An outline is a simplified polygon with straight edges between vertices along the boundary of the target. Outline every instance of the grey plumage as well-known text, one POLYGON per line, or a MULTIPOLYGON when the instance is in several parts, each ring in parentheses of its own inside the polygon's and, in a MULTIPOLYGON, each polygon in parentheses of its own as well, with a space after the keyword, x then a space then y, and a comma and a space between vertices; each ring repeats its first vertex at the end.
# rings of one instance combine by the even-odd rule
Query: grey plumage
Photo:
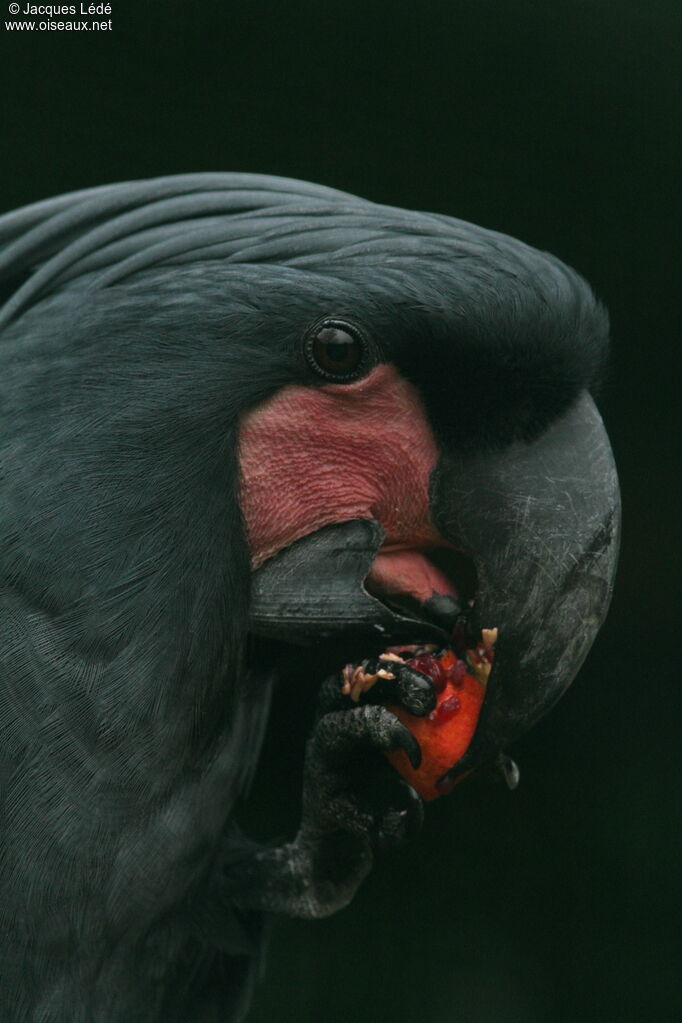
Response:
POLYGON ((235 800, 248 786, 262 743, 272 679, 247 656, 249 561, 238 499, 238 416, 288 383, 314 384, 294 352, 297 340, 313 319, 329 311, 349 313, 373 325, 380 359, 392 360, 421 390, 440 443, 481 448, 534 439, 598 379, 606 348, 607 318, 584 281, 557 260, 505 236, 448 217, 393 209, 320 186, 254 174, 197 174, 88 189, 35 204, 0 218, 0 380, 1 424, 0 557, 0 714, 3 820, 0 922, 6 937, 2 973, 8 1023, 240 1019, 262 939, 258 915, 214 904, 214 872, 250 853, 228 820, 235 800))

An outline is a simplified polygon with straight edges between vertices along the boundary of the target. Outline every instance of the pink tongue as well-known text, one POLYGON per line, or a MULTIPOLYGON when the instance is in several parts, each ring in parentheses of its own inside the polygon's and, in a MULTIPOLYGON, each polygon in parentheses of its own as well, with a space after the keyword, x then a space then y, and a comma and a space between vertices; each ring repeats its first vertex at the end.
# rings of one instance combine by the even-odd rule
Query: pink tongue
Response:
POLYGON ((414 550, 396 550, 394 551, 380 551, 376 557, 368 578, 371 590, 386 595, 409 595, 423 603, 435 594, 447 594, 457 597, 457 592, 444 574, 423 554, 414 550))

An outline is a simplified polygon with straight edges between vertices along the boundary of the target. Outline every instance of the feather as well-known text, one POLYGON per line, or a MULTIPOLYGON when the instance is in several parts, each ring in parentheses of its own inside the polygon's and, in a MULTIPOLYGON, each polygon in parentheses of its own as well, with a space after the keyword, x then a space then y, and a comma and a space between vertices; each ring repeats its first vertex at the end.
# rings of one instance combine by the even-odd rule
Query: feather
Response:
POLYGON ((422 391, 438 438, 476 447, 535 437, 598 378, 606 349, 607 317, 582 278, 557 260, 510 238, 445 216, 392 209, 324 187, 257 174, 193 174, 82 190, 0 216, 0 360, 0 522, 0 707, 2 816, 0 921, 5 937, 3 992, 9 1022, 34 1019, 203 1019, 229 979, 235 992, 231 1020, 240 1018, 262 942, 260 922, 234 910, 203 934, 196 913, 220 847, 240 848, 229 814, 256 768, 273 680, 250 665, 246 641, 251 568, 238 499, 237 439, 240 415, 293 381, 312 383, 297 352, 298 340, 320 314, 346 314, 367 324, 381 358, 391 359, 422 391))

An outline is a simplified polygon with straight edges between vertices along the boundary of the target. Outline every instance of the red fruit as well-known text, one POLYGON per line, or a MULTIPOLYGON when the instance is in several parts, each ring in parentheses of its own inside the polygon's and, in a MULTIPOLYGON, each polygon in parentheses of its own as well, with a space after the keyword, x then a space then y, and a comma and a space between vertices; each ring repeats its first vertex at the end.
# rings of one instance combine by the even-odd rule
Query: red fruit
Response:
POLYGON ((417 717, 410 714, 401 706, 389 703, 388 708, 402 721, 419 742, 422 754, 421 766, 415 771, 402 749, 388 754, 390 762, 425 801, 430 801, 452 789, 454 783, 447 783, 438 788, 437 782, 465 753, 472 739, 485 693, 485 684, 469 673, 465 662, 457 658, 453 651, 448 650, 438 656, 424 655, 408 660, 409 664, 432 679, 437 693, 437 701, 434 710, 426 717, 417 717))

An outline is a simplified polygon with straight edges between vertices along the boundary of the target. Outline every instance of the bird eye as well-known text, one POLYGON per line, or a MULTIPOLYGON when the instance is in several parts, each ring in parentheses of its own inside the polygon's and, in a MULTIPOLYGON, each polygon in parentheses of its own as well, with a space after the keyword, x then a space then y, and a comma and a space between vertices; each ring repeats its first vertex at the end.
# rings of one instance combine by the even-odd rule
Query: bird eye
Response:
POLYGON ((365 367, 367 348, 364 338, 357 328, 343 321, 325 320, 315 326, 306 338, 305 347, 305 355, 308 362, 317 375, 331 381, 344 382, 355 379, 361 374, 365 367))

